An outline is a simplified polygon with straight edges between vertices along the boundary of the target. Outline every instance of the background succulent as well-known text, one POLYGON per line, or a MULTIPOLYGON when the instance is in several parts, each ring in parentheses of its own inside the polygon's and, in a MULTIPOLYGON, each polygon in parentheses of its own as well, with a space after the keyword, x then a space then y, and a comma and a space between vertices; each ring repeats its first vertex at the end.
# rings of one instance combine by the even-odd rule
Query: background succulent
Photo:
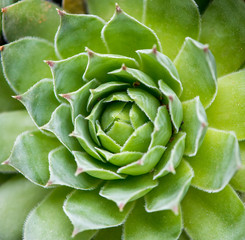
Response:
MULTIPOLYGON (((21 105, 9 104, 6 100, 9 93, 3 90, 0 119, 1 143, 1 162, 5 163, 1 168, 0 205, 0 239, 17 239, 21 237, 22 226, 28 213, 24 228, 24 239, 72 239, 71 234, 76 239, 121 239, 122 233, 124 239, 245 239, 245 214, 242 193, 245 189, 244 180, 244 168, 240 160, 245 161, 245 146, 243 141, 245 136, 244 107, 245 94, 244 85, 244 63, 245 7, 243 1, 213 1, 208 7, 206 2, 198 1, 202 15, 202 32, 198 9, 194 1, 118 1, 124 12, 117 6, 115 12, 115 1, 87 1, 79 4, 94 15, 74 15, 58 10, 61 20, 58 32, 59 17, 55 12, 55 5, 47 1, 27 0, 6 7, 11 1, 3 4, 3 29, 5 40, 12 42, 3 46, 1 55, 4 73, 9 84, 16 93, 16 97, 28 110, 8 111, 22 108, 21 105), (216 78, 216 65, 209 48, 193 39, 208 43, 217 60, 218 82, 216 78), (5 173, 15 172, 14 167, 32 182, 18 175, 11 177, 5 173)), ((67 2, 66 9, 73 11, 67 2)))

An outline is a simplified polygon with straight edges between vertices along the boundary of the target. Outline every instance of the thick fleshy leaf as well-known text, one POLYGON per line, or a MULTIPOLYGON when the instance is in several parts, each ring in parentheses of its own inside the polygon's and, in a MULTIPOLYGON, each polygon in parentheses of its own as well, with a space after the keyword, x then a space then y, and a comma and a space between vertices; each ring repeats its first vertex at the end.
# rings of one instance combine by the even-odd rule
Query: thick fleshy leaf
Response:
POLYGON ((42 200, 49 191, 42 188, 32 183, 19 175, 12 178, 0 186, 0 233, 1 239, 8 240, 21 239, 22 235, 23 224, 29 212, 32 208, 36 206, 40 200, 42 200))
POLYGON ((153 96, 149 93, 141 89, 137 89, 129 88, 128 90, 128 94, 135 102, 138 106, 147 116, 154 124, 154 121, 158 111, 158 107, 160 106, 160 102, 153 96))
POLYGON ((218 75, 220 76, 237 70, 244 63, 245 57, 245 43, 243 40, 245 37, 245 30, 244 26, 245 18, 245 6, 243 1, 238 1, 228 0, 224 1, 220 0, 216 0, 211 2, 203 15, 202 22, 202 29, 200 39, 203 43, 208 43, 212 52, 215 56, 217 64, 218 75), (231 18, 231 15, 236 17, 231 18))
POLYGON ((190 188, 186 196, 182 202, 182 207, 185 230, 192 239, 201 239, 199 240, 213 239, 220 240, 243 239, 245 234, 245 210, 243 204, 237 195, 230 186, 228 186, 220 192, 216 193, 208 193, 198 190, 194 188, 190 188))
POLYGON ((138 239, 147 240, 151 239, 152 240, 164 240, 162 239, 174 240, 178 239, 179 234, 180 236, 182 226, 181 213, 177 216, 170 211, 162 211, 151 213, 147 213, 144 207, 142 199, 141 201, 137 202, 132 212, 127 219, 125 223, 124 232, 124 240, 133 240, 138 239))
POLYGON ((100 54, 90 51, 92 50, 88 50, 87 49, 89 58, 88 65, 85 72, 83 76, 84 80, 89 81, 95 78, 100 81, 103 82, 108 82, 108 80, 116 80, 115 78, 110 75, 108 75, 108 73, 116 69, 118 69, 124 64, 129 67, 136 68, 137 68, 137 62, 132 58, 127 57, 119 55, 109 54, 100 54))
POLYGON ((136 175, 141 175, 149 172, 154 168, 161 158, 166 148, 162 146, 156 146, 148 150, 148 152, 144 154, 142 158, 137 161, 120 168, 119 168, 117 172, 119 173, 123 173, 135 176, 136 175))
POLYGON ((183 120, 181 128, 187 135, 186 134, 185 149, 185 154, 189 156, 195 156, 199 148, 202 143, 204 137, 207 130, 208 123, 207 122, 207 117, 204 108, 201 103, 198 96, 197 98, 182 103, 183 111, 183 120))
POLYGON ((88 121, 82 116, 80 115, 76 118, 75 123, 75 129, 71 136, 73 136, 78 139, 79 142, 85 151, 93 157, 99 160, 103 161, 103 160, 100 155, 99 155, 95 149, 97 146, 96 144, 91 137, 89 130, 88 121))
POLYGON ((137 69, 131 68, 129 68, 124 65, 119 69, 108 73, 116 76, 119 77, 120 80, 125 81, 130 83, 134 86, 136 87, 140 85, 140 88, 150 92, 157 97, 160 97, 161 94, 158 88, 157 89, 157 85, 153 80, 153 79, 143 72, 137 69))
POLYGON ((187 159, 195 172, 195 176, 191 184, 205 191, 214 192, 222 190, 228 183, 233 176, 237 169, 241 166, 241 162, 238 142, 236 137, 233 132, 227 132, 215 129, 209 128, 204 138, 204 140, 196 156, 187 159))
POLYGON ((165 55, 153 48, 154 49, 144 50, 138 50, 137 53, 139 56, 141 61, 140 62, 140 69, 152 78, 157 83, 158 80, 162 79, 179 97, 182 92, 183 88, 181 82, 180 82, 178 73, 176 68, 170 59, 165 55), (154 69, 154 71, 151 70, 154 69))
POLYGON ((209 109, 207 109, 207 113, 208 119, 210 126, 216 128, 226 130, 231 130, 235 132, 239 140, 245 139, 245 123, 244 119, 245 113, 245 105, 244 107, 245 99, 245 70, 244 70, 225 76, 219 79, 218 84, 218 93, 213 103, 209 109))
POLYGON ((161 45, 157 36, 152 30, 125 13, 118 6, 114 15, 110 20, 105 26, 102 31, 102 37, 104 40, 108 49, 109 53, 120 54, 131 57, 137 57, 136 50, 141 49, 148 49, 155 45, 161 52, 161 45))
POLYGON ((194 1, 188 0, 167 1, 157 0, 151 0, 147 1, 145 13, 145 19, 144 23, 155 31, 159 38, 163 48, 163 52, 172 59, 176 56, 181 47, 181 46, 184 41, 185 37, 189 36, 195 39, 197 39, 199 35, 200 27, 200 18, 199 14, 198 9, 194 1))
POLYGON ((180 99, 184 101, 192 99, 197 96, 199 96, 201 101, 205 108, 209 107, 212 103, 216 95, 217 91, 216 66, 214 57, 208 48, 208 46, 200 43, 188 37, 187 37, 179 53, 174 62, 179 74, 181 82, 183 86, 183 92, 180 99))
POLYGON ((16 41, 4 46, 2 53, 2 62, 5 76, 13 90, 18 93, 23 93, 29 89, 33 85, 40 80, 44 78, 52 78, 51 72, 47 64, 42 61, 48 59, 52 59, 56 60, 57 58, 55 54, 53 45, 47 41, 42 39, 34 38, 27 37, 16 41))
POLYGON ((154 129, 151 136, 151 142, 149 148, 151 148, 158 145, 163 146, 165 146, 169 140, 172 134, 172 129, 171 120, 169 116, 169 114, 166 108, 166 106, 160 106, 158 109, 157 115, 154 122, 154 129))
MULTIPOLYGON (((15 140, 18 135, 23 132, 28 130, 32 130, 36 129, 36 128, 32 122, 27 112, 23 110, 18 111, 9 112, 1 113, 0 116, 0 150, 1 154, 0 155, 0 163, 1 163, 6 160, 9 156, 15 140)), ((14 171, 15 170, 11 167, 4 165, 0 165, 0 172, 10 171, 14 171)))
POLYGON ((101 53, 107 53, 106 48, 100 36, 101 35, 101 31, 105 23, 102 19, 97 16, 91 15, 87 15, 79 14, 75 15, 66 13, 62 11, 59 12, 61 19, 61 23, 58 31, 56 35, 55 44, 56 49, 60 56, 64 58, 70 57, 76 54, 78 54, 84 51, 86 46, 90 48, 101 53), (72 35, 74 37, 69 37, 72 35))
POLYGON ((159 179, 159 185, 146 195, 146 210, 149 212, 154 212, 164 210, 172 210, 176 214, 180 213, 179 212, 178 206, 188 190, 192 179, 194 175, 193 171, 189 164, 182 159, 181 163, 176 170, 176 174, 169 174, 163 178, 159 179))
POLYGON ((86 53, 82 53, 77 55, 76 55, 64 60, 52 62, 48 62, 51 68, 53 74, 54 80, 54 82, 55 92, 58 99, 61 100, 61 98, 64 102, 65 100, 59 96, 59 94, 63 94, 75 91, 81 87, 84 83, 82 76, 85 71, 87 65, 88 57, 86 53))
POLYGON ((73 238, 72 235, 72 225, 68 218, 65 214, 62 207, 68 193, 70 192, 69 189, 63 188, 58 188, 45 198, 37 207, 32 210, 27 219, 25 223, 24 230, 24 239, 27 240, 44 240, 42 239, 48 240, 52 240, 56 239, 63 240, 81 240, 79 239, 89 240, 97 231, 86 231, 80 234, 73 238))
POLYGON ((98 191, 74 191, 67 199, 64 206, 64 210, 74 226, 74 231, 78 233, 78 232, 82 232, 88 230, 101 229, 113 227, 121 225, 125 220, 133 206, 132 202, 126 206, 122 212, 119 211, 117 206, 111 201, 104 198, 99 195, 98 191))
POLYGON ((133 104, 130 110, 129 117, 130 115, 130 120, 131 124, 133 127, 135 129, 145 124, 148 120, 148 118, 142 110, 135 104, 133 104))
POLYGON ((183 118, 183 111, 181 103, 179 99, 172 89, 166 84, 165 85, 164 81, 160 80, 158 84, 159 84, 159 87, 164 96, 163 99, 164 97, 167 105, 168 103, 168 107, 172 122, 176 133, 178 132, 183 118))
POLYGON ((99 2, 96 0, 90 0, 87 2, 89 14, 90 13, 100 16, 107 21, 110 20, 110 19, 113 14, 115 10, 115 4, 118 3, 123 10, 127 12, 130 16, 132 16, 137 19, 137 20, 142 21, 143 14, 143 10, 145 2, 144 0, 133 0, 135 1, 127 0, 100 0, 99 2))
POLYGON ((135 200, 145 195, 146 194, 158 185, 157 181, 152 179, 152 174, 146 174, 148 175, 144 175, 135 177, 130 176, 123 180, 111 181, 104 185, 101 190, 99 194, 104 197, 115 202, 119 208, 120 211, 122 211, 126 204, 131 201, 135 200))
POLYGON ((245 192, 245 141, 241 141, 243 142, 239 142, 240 151, 241 155, 242 165, 241 167, 232 179, 230 183, 232 186, 234 188, 239 191, 245 192))
POLYGON ((58 6, 50 2, 39 0, 29 0, 27 1, 22 1, 5 8, 3 16, 3 33, 8 42, 11 42, 18 39, 26 36, 30 36, 43 38, 53 42, 55 34, 58 28, 59 22, 59 17, 57 16, 56 9, 58 6))
POLYGON ((42 128, 51 132, 56 136, 59 140, 69 151, 80 150, 81 150, 81 146, 79 145, 78 141, 70 136, 69 135, 74 129, 74 127, 72 123, 70 107, 64 104, 62 104, 54 111, 50 120, 47 124, 42 127, 42 128))
POLYGON ((59 103, 56 98, 54 94, 53 87, 53 81, 50 79, 43 79, 37 83, 26 92, 22 95, 16 96, 16 99, 20 100, 25 107, 37 126, 42 126, 48 122, 49 121, 54 110, 58 107, 59 103))
POLYGON ((48 184, 48 185, 52 185, 55 184, 68 186, 73 188, 85 190, 89 190, 93 189, 101 182, 94 178, 92 178, 85 173, 79 174, 79 176, 75 176, 76 169, 77 169, 74 157, 66 148, 62 147, 60 147, 50 152, 49 157, 49 162, 50 178, 48 184))
POLYGON ((175 169, 179 164, 182 158, 185 148, 185 142, 186 134, 182 132, 177 133, 179 134, 173 136, 169 142, 170 143, 166 146, 167 148, 160 161, 156 167, 154 175, 154 179, 159 178, 169 173, 170 172, 174 174, 175 174, 175 169))
POLYGON ((149 121, 140 127, 138 127, 128 139, 125 143, 121 150, 122 151, 131 151, 146 152, 148 148, 151 141, 151 135, 153 131, 153 124, 149 121))
POLYGON ((75 159, 77 163, 77 173, 75 174, 81 174, 79 173, 85 172, 92 176, 100 179, 107 180, 121 179, 125 178, 124 176, 116 173, 117 169, 116 167, 110 164, 106 163, 106 164, 93 158, 85 152, 73 152, 75 159))
POLYGON ((19 171, 27 178, 31 181, 41 186, 46 185, 49 179, 49 167, 48 156, 49 152, 55 148, 56 148, 61 144, 54 138, 49 137, 41 133, 40 131, 36 132, 25 132, 18 136, 15 142, 13 149, 9 158, 5 163, 9 164, 19 171))

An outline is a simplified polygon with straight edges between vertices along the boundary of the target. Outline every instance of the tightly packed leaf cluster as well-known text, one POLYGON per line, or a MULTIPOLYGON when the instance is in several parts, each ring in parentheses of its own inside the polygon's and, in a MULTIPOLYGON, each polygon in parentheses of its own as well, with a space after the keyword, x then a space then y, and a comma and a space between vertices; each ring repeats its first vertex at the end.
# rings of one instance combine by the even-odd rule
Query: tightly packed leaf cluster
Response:
MULTIPOLYGON (((178 1, 144 0, 130 1, 99 1, 91 0, 86 2, 88 11, 93 14, 72 14, 56 8, 55 4, 40 0, 25 0, 3 8, 3 34, 8 43, 1 47, 2 68, 6 81, 16 94, 15 98, 27 109, 0 113, 0 140, 7 143, 1 149, 1 172, 14 174, 19 171, 25 178, 18 175, 7 180, 1 174, 0 199, 0 214, 11 220, 0 219, 0 239, 19 239, 24 220, 23 238, 27 240, 40 239, 93 239, 97 240, 110 239, 136 240, 141 239, 167 240, 178 239, 225 239, 230 240, 245 239, 245 211, 241 192, 245 191, 243 160, 245 151, 245 72, 241 67, 244 62, 244 43, 241 39, 245 34, 245 5, 243 1, 215 0, 204 10, 202 32, 200 32, 200 15, 196 4, 192 0, 178 1), (214 23, 218 7, 222 6, 222 17, 227 18, 227 11, 237 11, 237 18, 227 24, 228 32, 236 23, 236 34, 240 37, 231 51, 227 49, 227 55, 222 54, 208 27, 214 23), (237 56, 230 65, 225 61, 237 50, 237 56), (215 59, 207 44, 200 43, 197 39, 210 44, 217 59, 217 73, 215 59), (19 206, 15 206, 16 197, 19 206)), ((223 28, 219 27, 221 39, 223 28)), ((222 24, 222 18, 217 24, 222 24)))

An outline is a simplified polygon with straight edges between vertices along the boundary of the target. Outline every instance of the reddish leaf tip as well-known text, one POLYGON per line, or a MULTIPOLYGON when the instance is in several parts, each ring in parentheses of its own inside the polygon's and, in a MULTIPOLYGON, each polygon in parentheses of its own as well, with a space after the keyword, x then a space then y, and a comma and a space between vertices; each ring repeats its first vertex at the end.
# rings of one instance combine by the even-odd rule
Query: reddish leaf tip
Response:
POLYGON ((174 98, 171 94, 169 97, 170 102, 171 101, 172 102, 174 98))
POLYGON ((141 159, 137 161, 138 166, 139 165, 143 165, 143 160, 141 159))
POLYGON ((140 86, 140 82, 139 81, 135 81, 133 84, 133 87, 137 87, 140 86))
POLYGON ((208 125, 204 122, 202 122, 201 126, 204 128, 208 125))
POLYGON ((115 5, 116 7, 116 11, 117 13, 121 13, 122 11, 122 10, 119 6, 117 2, 115 5))
POLYGON ((57 11, 60 16, 64 16, 65 14, 65 12, 57 8, 56 9, 57 11))
POLYGON ((209 45, 207 44, 205 44, 203 48, 203 50, 206 54, 207 53, 209 49, 209 45))
POLYGON ((179 210, 178 205, 174 206, 173 206, 171 210, 173 211, 175 215, 178 215, 179 214, 179 210))
POLYGON ((74 229, 72 233, 72 238, 74 238, 79 232, 79 230, 75 229, 74 229))
POLYGON ((89 57, 93 57, 94 53, 93 51, 86 47, 85 50, 88 54, 89 57))
POLYGON ((61 97, 66 99, 69 100, 71 99, 71 95, 69 94, 59 94, 61 97))
POLYGON ((15 95, 17 96, 12 96, 13 98, 20 101, 22 98, 22 96, 20 95, 15 95))
POLYGON ((174 174, 176 173, 174 168, 172 164, 171 163, 168 167, 168 171, 174 174))
POLYGON ((4 46, 0 46, 0 51, 3 51, 4 50, 4 46))
POLYGON ((123 203, 119 203, 118 205, 120 213, 121 212, 122 212, 124 208, 125 204, 123 203))
POLYGON ((126 65, 124 64, 122 64, 122 68, 121 66, 122 70, 126 71, 127 69, 126 65))
POLYGON ((7 8, 5 7, 1 9, 2 14, 3 13, 7 12, 7 8))
POLYGON ((152 49, 152 53, 156 55, 157 53, 157 48, 156 44, 154 44, 152 49))
POLYGON ((83 172, 84 172, 83 168, 79 167, 78 167, 75 173, 75 176, 77 176, 83 172))
POLYGON ((48 187, 54 183, 50 180, 48 180, 47 185, 46 183, 45 187, 48 187))
POLYGON ((54 62, 49 60, 45 61, 45 63, 47 63, 50 67, 54 67, 54 62))
POLYGON ((10 161, 8 160, 5 161, 0 164, 3 165, 9 165, 10 163, 10 161))

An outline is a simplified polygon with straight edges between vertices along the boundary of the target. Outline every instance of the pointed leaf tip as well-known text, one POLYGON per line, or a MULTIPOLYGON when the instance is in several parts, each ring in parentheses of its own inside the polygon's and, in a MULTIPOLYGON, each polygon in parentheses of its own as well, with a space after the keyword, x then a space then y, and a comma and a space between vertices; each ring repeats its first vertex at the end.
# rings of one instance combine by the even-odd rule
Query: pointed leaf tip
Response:
POLYGON ((126 65, 123 63, 121 69, 122 67, 122 70, 126 71, 127 69, 126 65))
POLYGON ((5 7, 1 9, 1 12, 4 13, 7 11, 7 8, 5 7))
POLYGON ((59 94, 60 97, 61 95, 61 97, 66 99, 69 100, 71 99, 71 95, 69 94, 59 94))
POLYGON ((0 164, 3 165, 9 165, 10 163, 10 161, 8 160, 5 161, 0 164))
POLYGON ((120 203, 119 205, 118 203, 119 211, 122 212, 123 211, 125 204, 124 203, 120 203))
POLYGON ((52 185, 54 183, 50 180, 48 180, 47 185, 46 183, 45 187, 48 187, 52 185))
POLYGON ((207 53, 209 49, 209 45, 207 44, 205 44, 203 48, 204 52, 207 53))
POLYGON ((152 53, 156 55, 157 53, 157 48, 156 44, 154 44, 152 49, 152 53))
POLYGON ((57 11, 60 16, 64 16, 66 13, 66 12, 61 10, 57 8, 56 9, 57 11))
POLYGON ((22 98, 22 96, 20 95, 15 95, 17 96, 12 96, 12 98, 13 98, 20 101, 22 98))
POLYGON ((85 47, 85 51, 87 52, 89 57, 93 57, 94 53, 94 52, 87 47, 85 47))
POLYGON ((175 215, 179 215, 179 209, 178 205, 174 206, 173 206, 171 210, 172 210, 175 215))
POLYGON ((123 10, 119 7, 118 3, 115 4, 116 8, 116 13, 121 13, 122 11, 123 10))
POLYGON ((51 67, 51 68, 54 67, 54 62, 49 60, 47 60, 43 61, 51 67))
POLYGON ((72 233, 72 238, 74 238, 79 232, 79 230, 75 229, 74 229, 72 233))
POLYGON ((0 51, 3 51, 4 50, 4 46, 0 46, 0 51))
POLYGON ((79 167, 78 167, 75 173, 75 176, 77 176, 83 172, 84 172, 83 168, 79 167))

